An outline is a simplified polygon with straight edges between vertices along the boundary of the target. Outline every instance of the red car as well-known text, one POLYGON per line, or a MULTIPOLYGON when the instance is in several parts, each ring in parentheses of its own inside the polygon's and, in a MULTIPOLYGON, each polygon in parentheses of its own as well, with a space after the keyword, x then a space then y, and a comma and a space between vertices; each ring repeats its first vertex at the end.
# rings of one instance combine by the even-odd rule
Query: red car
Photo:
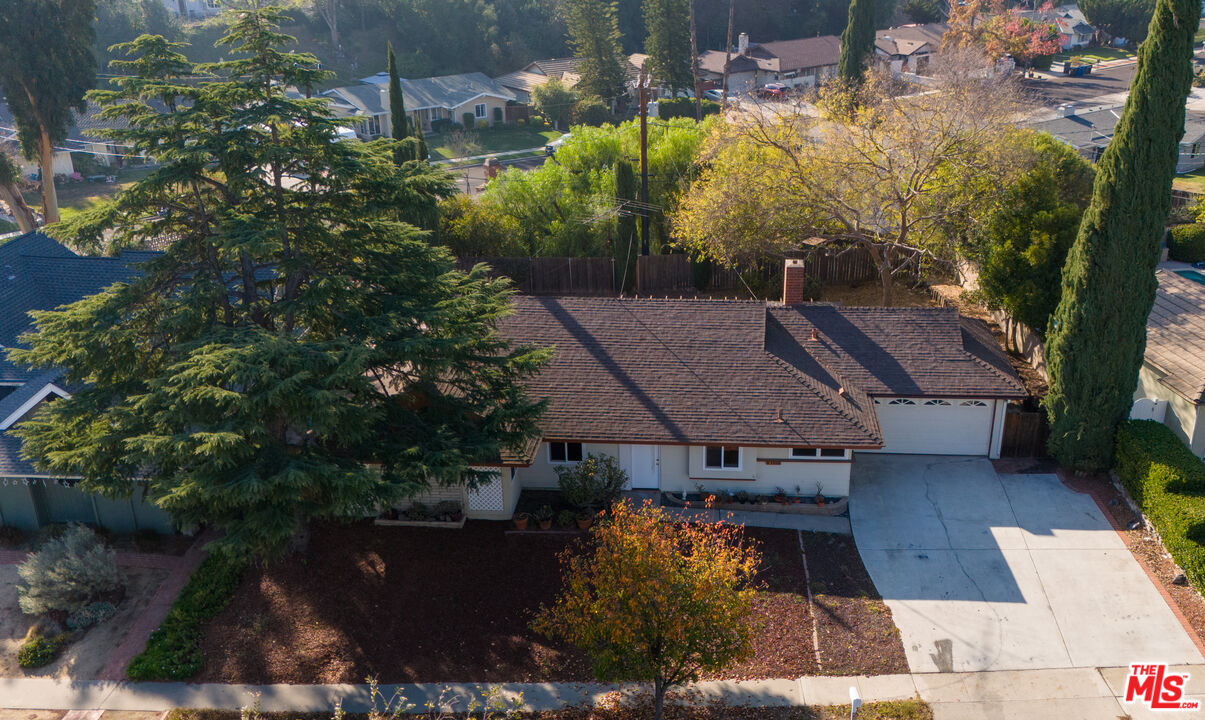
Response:
POLYGON ((779 83, 768 83, 760 89, 760 93, 763 98, 772 99, 781 99, 786 96, 788 89, 786 85, 779 83))

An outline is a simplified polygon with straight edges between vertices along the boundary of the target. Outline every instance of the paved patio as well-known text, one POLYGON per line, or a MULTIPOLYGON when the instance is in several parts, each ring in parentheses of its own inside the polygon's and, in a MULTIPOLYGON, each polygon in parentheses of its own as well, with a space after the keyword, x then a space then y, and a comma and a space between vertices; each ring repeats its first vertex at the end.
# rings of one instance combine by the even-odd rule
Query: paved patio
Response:
POLYGON ((860 455, 855 459, 850 506, 852 528, 862 559, 900 629, 910 668, 914 673, 1124 666, 1132 662, 1202 663, 1202 654, 1091 498, 1066 488, 1055 475, 997 475, 987 459, 920 456, 860 455))

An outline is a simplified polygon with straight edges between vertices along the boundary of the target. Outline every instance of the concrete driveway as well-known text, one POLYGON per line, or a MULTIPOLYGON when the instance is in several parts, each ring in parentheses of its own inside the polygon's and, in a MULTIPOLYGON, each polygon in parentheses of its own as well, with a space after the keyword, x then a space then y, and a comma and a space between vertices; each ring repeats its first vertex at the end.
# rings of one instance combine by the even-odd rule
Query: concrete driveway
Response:
POLYGON ((1090 497, 1069 490, 1053 475, 998 475, 986 459, 891 455, 858 455, 854 461, 850 506, 852 531, 866 568, 894 615, 913 673, 1121 666, 1134 662, 1201 663, 1202 657, 1164 600, 1090 497))

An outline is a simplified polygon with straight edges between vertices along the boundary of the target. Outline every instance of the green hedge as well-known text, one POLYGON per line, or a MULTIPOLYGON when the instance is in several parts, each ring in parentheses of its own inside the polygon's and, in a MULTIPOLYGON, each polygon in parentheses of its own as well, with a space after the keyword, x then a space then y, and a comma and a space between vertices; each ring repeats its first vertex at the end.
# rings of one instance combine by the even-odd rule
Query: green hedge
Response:
POLYGON ((1191 224, 1178 225, 1171 228, 1169 244, 1169 258, 1176 261, 1193 263, 1205 260, 1205 223, 1189 223, 1191 224))
POLYGON ((20 667, 28 669, 43 667, 54 660, 65 643, 64 635, 52 638, 39 636, 31 639, 23 644, 18 651, 18 663, 20 667))
MULTIPOLYGON (((657 108, 659 118, 666 120, 678 117, 696 118, 696 107, 694 98, 679 97, 677 98, 657 100, 657 108)), ((708 115, 719 113, 720 107, 719 103, 705 98, 702 102, 702 109, 704 117, 708 115)))
POLYGON ((213 554, 205 559, 184 588, 161 625, 151 635, 144 651, 133 659, 127 669, 127 676, 133 680, 184 680, 197 674, 202 669, 201 636, 201 624, 219 613, 228 603, 237 588, 245 566, 243 562, 213 554))
POLYGON ((1117 470, 1125 487, 1160 535, 1167 550, 1198 591, 1205 591, 1205 466, 1168 427, 1153 421, 1127 421, 1118 431, 1116 453, 1117 470))

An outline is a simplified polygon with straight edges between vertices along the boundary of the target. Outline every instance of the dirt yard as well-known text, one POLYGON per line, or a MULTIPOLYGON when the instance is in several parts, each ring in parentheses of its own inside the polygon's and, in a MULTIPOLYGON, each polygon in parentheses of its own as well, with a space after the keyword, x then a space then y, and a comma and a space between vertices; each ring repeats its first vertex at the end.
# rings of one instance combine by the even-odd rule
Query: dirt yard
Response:
POLYGON ((167 574, 164 570, 123 568, 127 581, 126 595, 113 618, 88 630, 82 637, 66 646, 54 662, 44 667, 28 671, 18 667, 16 654, 33 618, 20 613, 17 604, 16 584, 19 579, 16 564, 0 565, 0 677, 58 677, 79 680, 96 679, 106 663, 110 652, 120 645, 133 622, 145 608, 167 574))
MULTIPOLYGON (((360 682, 371 674, 384 683, 421 682, 579 681, 591 679, 585 656, 537 635, 527 627, 536 608, 553 601, 561 585, 557 554, 581 536, 571 533, 508 533, 506 524, 470 520, 463 530, 385 528, 364 524, 316 527, 307 556, 248 573, 230 605, 204 628, 205 667, 198 681, 254 683, 317 683, 360 682)), ((755 611, 759 626, 753 658, 713 676, 723 678, 790 677, 817 672, 811 640, 811 621, 796 532, 750 528, 750 535, 761 542, 764 559, 755 611)), ((847 538, 848 549, 821 554, 815 562, 857 566, 824 570, 829 604, 849 603, 836 612, 821 606, 822 653, 842 658, 837 666, 851 672, 904 670, 902 649, 886 608, 875 596, 855 551, 847 538)))

